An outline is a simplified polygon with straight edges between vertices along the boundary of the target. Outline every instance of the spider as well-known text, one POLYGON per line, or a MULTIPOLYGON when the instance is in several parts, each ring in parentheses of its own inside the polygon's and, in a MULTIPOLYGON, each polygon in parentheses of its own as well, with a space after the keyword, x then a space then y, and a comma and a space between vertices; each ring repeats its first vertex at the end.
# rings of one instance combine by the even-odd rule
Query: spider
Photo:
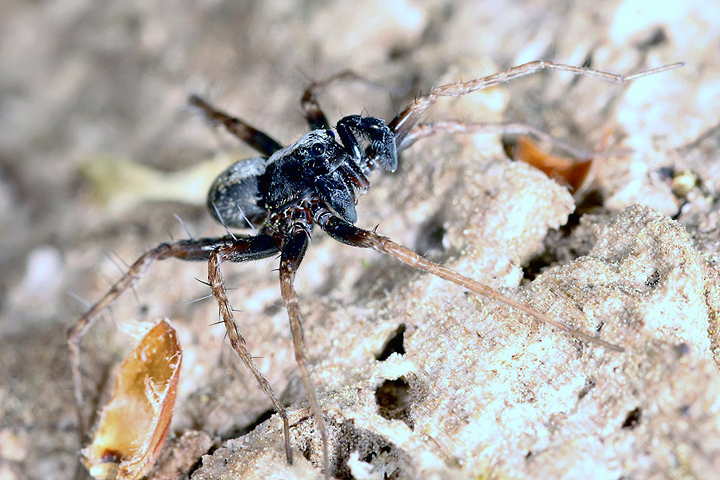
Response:
POLYGON ((252 373, 282 420, 287 462, 292 463, 288 415, 271 386, 256 365, 238 328, 226 291, 220 266, 224 262, 246 262, 279 255, 279 277, 282 296, 287 307, 296 360, 322 441, 325 476, 329 476, 328 440, 322 409, 317 399, 308 369, 301 323, 301 312, 293 283, 316 226, 338 241, 351 246, 375 249, 414 267, 519 310, 537 320, 568 333, 578 339, 621 353, 622 348, 560 322, 463 275, 428 260, 375 231, 357 227, 356 201, 370 186, 369 174, 378 167, 393 173, 398 165, 398 155, 419 139, 438 132, 469 133, 480 131, 521 131, 539 135, 533 128, 517 125, 493 126, 450 121, 426 124, 418 123, 420 116, 442 96, 460 96, 542 70, 564 71, 622 83, 644 76, 680 67, 677 63, 627 76, 542 61, 534 61, 482 78, 440 86, 417 98, 388 123, 372 116, 348 115, 337 121, 334 133, 317 100, 317 94, 332 82, 346 78, 360 78, 351 72, 344 72, 310 86, 305 90, 301 103, 310 131, 294 143, 286 147, 243 121, 217 109, 196 94, 189 97, 189 104, 200 111, 211 123, 223 125, 229 132, 263 155, 234 163, 215 180, 210 189, 207 203, 211 215, 227 229, 253 229, 253 235, 227 233, 224 237, 180 240, 161 244, 142 255, 112 287, 68 332, 75 401, 78 411, 80 435, 84 435, 85 427, 81 412, 83 397, 80 367, 80 340, 98 317, 115 299, 139 280, 153 261, 174 258, 187 261, 204 261, 208 263, 208 283, 216 301, 232 347, 252 373))

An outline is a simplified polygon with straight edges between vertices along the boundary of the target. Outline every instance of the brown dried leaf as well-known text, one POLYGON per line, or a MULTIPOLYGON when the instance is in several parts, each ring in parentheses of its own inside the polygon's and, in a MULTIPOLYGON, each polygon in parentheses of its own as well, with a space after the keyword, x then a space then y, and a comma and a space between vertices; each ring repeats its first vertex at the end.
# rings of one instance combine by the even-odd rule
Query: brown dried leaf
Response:
POLYGON ((532 165, 542 171, 549 177, 569 186, 570 190, 574 192, 581 186, 587 176, 589 170, 592 163, 592 159, 582 161, 578 161, 571 158, 554 156, 543 150, 527 136, 522 136, 518 137, 518 142, 514 150, 514 155, 516 159, 532 165))
POLYGON ((163 320, 148 332, 141 342, 124 361, 118 374, 113 398, 101 413, 100 424, 92 444, 83 451, 84 462, 90 473, 96 479, 120 479, 134 480, 142 477, 151 469, 159 454, 168 432, 174 406, 182 356, 182 352, 174 330, 167 320, 163 320))

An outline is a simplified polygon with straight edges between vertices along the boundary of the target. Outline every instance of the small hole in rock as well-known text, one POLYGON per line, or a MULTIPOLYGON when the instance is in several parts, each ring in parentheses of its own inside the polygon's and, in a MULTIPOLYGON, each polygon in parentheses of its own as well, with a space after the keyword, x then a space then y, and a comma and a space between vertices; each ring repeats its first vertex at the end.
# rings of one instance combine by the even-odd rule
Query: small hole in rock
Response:
POLYGON ((628 413, 625 420, 622 425, 622 429, 634 429, 639 423, 641 419, 641 410, 639 407, 634 409, 628 413))
POLYGON ((406 330, 405 324, 400 324, 392 336, 385 343, 381 352, 375 357, 379 361, 384 361, 388 359, 392 353, 397 353, 401 355, 405 354, 404 341, 404 333, 406 330))
POLYGON ((596 190, 589 190, 576 206, 575 212, 569 215, 567 223, 556 230, 550 230, 544 240, 544 250, 536 256, 530 259, 523 269, 524 278, 531 281, 548 268, 557 264, 564 264, 588 253, 595 244, 594 240, 579 237, 574 234, 576 228, 580 226, 580 220, 583 215, 594 212, 601 208, 604 201, 602 194, 596 190))
POLYGON ((415 428, 413 422, 410 416, 411 403, 414 397, 409 384, 402 377, 394 380, 387 380, 380 386, 376 390, 375 395, 378 406, 378 413, 384 418, 390 420, 403 420, 411 429, 415 428))
POLYGON ((442 220, 439 216, 435 216, 420 226, 418 237, 415 247, 415 251, 424 256, 430 256, 435 257, 443 254, 445 250, 443 245, 443 241, 446 231, 442 220))
POLYGON ((262 413, 251 423, 240 429, 236 432, 233 432, 232 437, 237 437, 242 436, 252 431, 258 426, 264 422, 272 417, 276 412, 272 409, 268 409, 262 413))
MULTIPOLYGON (((348 464, 349 459, 353 452, 357 452, 361 460, 369 464, 377 471, 385 470, 393 473, 381 477, 388 480, 408 478, 419 478, 414 470, 414 463, 408 454, 397 448, 385 438, 373 432, 357 427, 353 420, 343 419, 339 422, 334 417, 330 417, 326 420, 333 444, 331 456, 334 460, 331 469, 331 476, 340 480, 351 480, 355 479, 348 464)), ((312 462, 319 466, 322 461, 321 452, 315 450, 312 454, 312 462)))

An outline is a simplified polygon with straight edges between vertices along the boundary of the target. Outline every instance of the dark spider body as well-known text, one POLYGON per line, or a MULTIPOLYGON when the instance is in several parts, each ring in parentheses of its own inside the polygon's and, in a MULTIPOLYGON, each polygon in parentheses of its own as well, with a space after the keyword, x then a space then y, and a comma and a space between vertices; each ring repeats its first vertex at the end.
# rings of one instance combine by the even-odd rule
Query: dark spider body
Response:
POLYGON ((394 136, 382 119, 353 115, 342 118, 336 126, 342 145, 337 142, 332 131, 327 129, 316 129, 308 133, 292 145, 275 151, 268 158, 256 157, 235 163, 219 176, 211 187, 208 197, 208 208, 215 218, 224 225, 235 228, 258 227, 277 233, 282 231, 282 225, 265 224, 270 213, 288 211, 294 208, 308 208, 309 204, 320 203, 350 223, 357 222, 356 204, 358 195, 365 193, 369 185, 368 174, 378 165, 391 172, 397 169, 397 156, 394 136))
POLYGON ((208 204, 211 214, 227 228, 254 228, 256 234, 182 240, 161 244, 142 255, 99 301, 68 331, 74 389, 81 438, 84 442, 83 393, 80 369, 80 339, 98 317, 119 295, 137 282, 152 262, 169 258, 208 262, 208 282, 218 306, 232 346, 252 373, 282 419, 287 462, 292 463, 288 415, 246 347, 227 296, 220 267, 221 262, 247 262, 280 254, 279 270, 281 293, 287 307, 296 359, 322 440, 325 476, 331 473, 327 434, 320 405, 317 400, 307 366, 298 299, 293 287, 294 277, 310 242, 313 226, 317 225, 334 239, 351 246, 371 248, 472 291, 511 306, 541 322, 571 334, 578 339, 616 351, 622 348, 558 321, 467 277, 430 261, 374 231, 356 227, 357 215, 355 207, 358 196, 366 192, 369 186, 368 174, 378 166, 391 172, 397 168, 398 154, 420 139, 438 132, 461 133, 491 132, 538 133, 530 127, 515 124, 503 125, 466 124, 450 121, 418 125, 419 117, 442 96, 460 96, 544 69, 566 71, 622 83, 638 77, 681 66, 675 64, 628 76, 540 61, 536 61, 479 79, 440 86, 417 98, 389 123, 374 117, 346 116, 336 124, 337 140, 316 100, 316 93, 337 79, 359 77, 347 72, 310 86, 302 98, 304 114, 311 131, 285 149, 276 141, 242 121, 216 109, 199 97, 191 96, 188 103, 201 111, 210 122, 223 125, 227 130, 263 155, 235 163, 217 178, 210 189, 208 204))

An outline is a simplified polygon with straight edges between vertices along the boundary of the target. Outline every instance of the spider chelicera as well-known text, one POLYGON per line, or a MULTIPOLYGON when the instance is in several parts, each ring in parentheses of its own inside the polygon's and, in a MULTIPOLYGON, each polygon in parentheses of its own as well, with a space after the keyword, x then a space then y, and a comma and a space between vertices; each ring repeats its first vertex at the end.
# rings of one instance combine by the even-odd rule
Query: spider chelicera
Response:
POLYGON ((215 108, 198 96, 191 96, 188 103, 202 112, 211 123, 222 124, 227 130, 263 155, 233 164, 214 181, 208 196, 208 207, 213 217, 227 228, 252 228, 256 234, 182 240, 161 244, 142 255, 99 301, 68 331, 74 389, 81 435, 86 431, 80 407, 83 403, 79 341, 100 314, 122 293, 138 281, 153 261, 171 258, 208 262, 208 282, 219 308, 231 345, 255 377, 282 420, 287 462, 292 463, 288 415, 268 382, 256 365, 237 326, 226 292, 220 267, 222 262, 246 262, 278 255, 281 293, 287 307, 296 359, 322 439, 325 476, 329 476, 328 439, 322 410, 316 397, 307 365, 298 299, 293 286, 295 274, 310 243, 313 229, 316 225, 337 241, 356 247, 371 248, 472 291, 509 305, 542 322, 566 332, 579 339, 618 352, 622 348, 559 322, 478 282, 430 261, 374 231, 354 226, 358 219, 355 207, 359 195, 364 194, 370 186, 369 174, 378 167, 390 172, 396 171, 399 154, 419 139, 438 132, 467 133, 486 131, 538 132, 526 126, 468 124, 450 121, 426 124, 417 123, 422 114, 442 96, 460 96, 542 70, 555 70, 596 77, 620 83, 681 66, 674 64, 626 76, 566 65, 535 61, 483 78, 441 86, 416 99, 387 124, 382 119, 352 115, 339 119, 333 132, 317 101, 317 94, 332 82, 344 78, 358 78, 348 71, 307 87, 301 101, 304 114, 311 131, 294 143, 286 147, 246 123, 215 108))

